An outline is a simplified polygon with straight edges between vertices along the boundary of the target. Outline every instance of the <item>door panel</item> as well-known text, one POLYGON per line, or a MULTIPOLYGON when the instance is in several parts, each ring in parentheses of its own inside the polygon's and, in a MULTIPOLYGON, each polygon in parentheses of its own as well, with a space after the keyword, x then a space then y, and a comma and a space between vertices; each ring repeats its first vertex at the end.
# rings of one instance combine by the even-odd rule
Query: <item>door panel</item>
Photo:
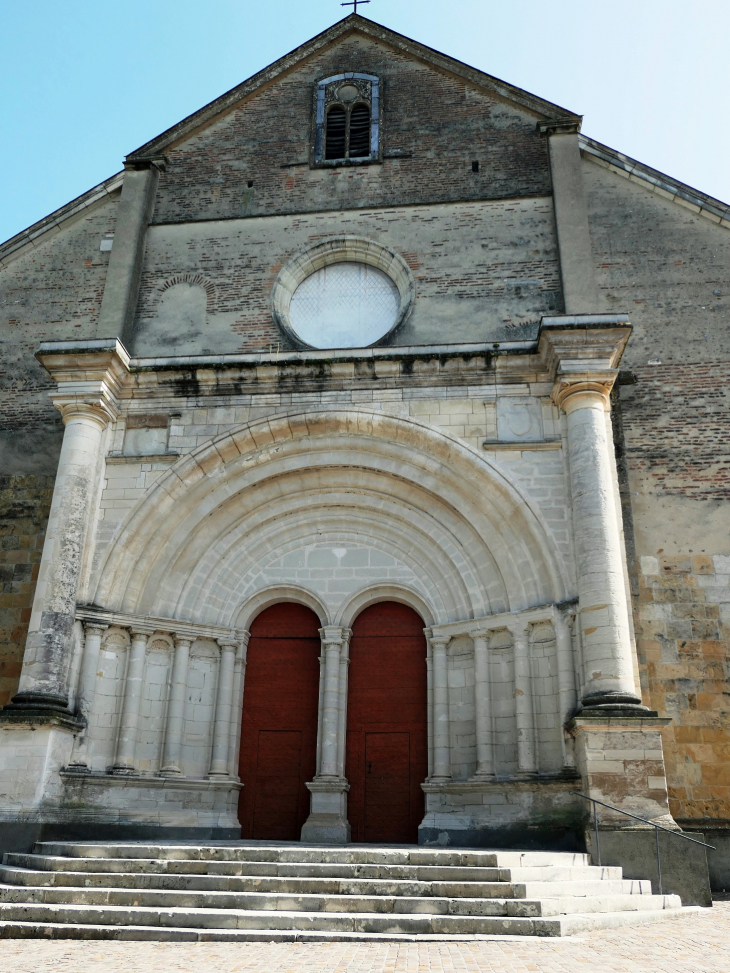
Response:
POLYGON ((299 813, 302 731, 269 731, 259 730, 254 799, 253 838, 288 839, 296 831, 299 813))
POLYGON ((239 818, 242 828, 242 837, 278 840, 298 840, 309 811, 309 793, 304 784, 313 778, 316 770, 317 711, 319 687, 320 622, 316 615, 304 606, 283 602, 265 610, 253 621, 248 648, 244 690, 239 772, 243 785, 239 800, 239 818))
POLYGON ((368 842, 397 841, 406 843, 411 839, 410 826, 410 732, 390 733, 365 733, 365 785, 364 840, 368 842))
POLYGON ((348 811, 353 841, 415 842, 424 811, 424 796, 420 786, 427 774, 426 649, 423 621, 411 608, 386 601, 364 610, 354 622, 351 642, 348 698, 346 775, 350 784, 348 811))

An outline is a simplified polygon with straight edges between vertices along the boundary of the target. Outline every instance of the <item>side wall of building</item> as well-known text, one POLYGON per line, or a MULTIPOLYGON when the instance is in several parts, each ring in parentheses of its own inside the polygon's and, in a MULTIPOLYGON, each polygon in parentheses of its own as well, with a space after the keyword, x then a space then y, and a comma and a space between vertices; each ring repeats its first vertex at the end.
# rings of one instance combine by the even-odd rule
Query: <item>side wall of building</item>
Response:
POLYGON ((624 510, 629 534, 629 560, 640 671, 645 702, 674 721, 663 732, 672 813, 683 825, 707 828, 730 817, 730 486, 730 232, 703 216, 589 161, 584 166, 597 278, 608 307, 629 311, 634 330, 622 363, 623 374, 619 394, 619 457, 623 475, 624 510))

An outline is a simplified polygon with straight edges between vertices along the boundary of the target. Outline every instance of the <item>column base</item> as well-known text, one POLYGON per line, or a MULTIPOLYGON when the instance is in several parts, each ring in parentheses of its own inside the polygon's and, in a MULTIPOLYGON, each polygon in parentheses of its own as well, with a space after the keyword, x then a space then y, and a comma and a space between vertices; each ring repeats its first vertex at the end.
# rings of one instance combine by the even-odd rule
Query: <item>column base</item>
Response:
POLYGON ((302 842, 344 844, 351 840, 351 830, 347 815, 347 796, 350 786, 345 778, 335 777, 318 777, 306 784, 311 794, 311 813, 302 828, 301 837, 302 842))
POLYGON ((37 723, 41 722, 45 724, 52 722, 58 725, 63 725, 72 730, 79 731, 85 727, 85 722, 76 718, 74 714, 68 709, 68 697, 51 694, 31 693, 17 693, 8 704, 0 710, 0 722, 9 723, 37 723))
POLYGON ((599 715, 604 715, 638 717, 657 717, 658 713, 643 705, 640 698, 632 693, 610 692, 590 693, 582 699, 578 707, 578 713, 586 716, 594 714, 599 715))

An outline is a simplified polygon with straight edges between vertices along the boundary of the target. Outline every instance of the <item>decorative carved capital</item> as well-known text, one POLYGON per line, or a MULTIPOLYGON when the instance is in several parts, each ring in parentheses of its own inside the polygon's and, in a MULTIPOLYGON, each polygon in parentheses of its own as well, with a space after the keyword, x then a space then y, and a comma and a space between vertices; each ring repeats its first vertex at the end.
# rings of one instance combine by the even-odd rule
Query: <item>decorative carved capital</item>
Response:
POLYGON ((573 411, 575 407, 592 406, 598 398, 606 411, 610 408, 610 395, 618 373, 616 369, 592 372, 592 371, 575 372, 561 369, 556 378, 552 392, 552 399, 555 405, 567 412, 573 411), (578 401, 579 396, 583 396, 582 401, 578 401))
POLYGON ((95 423, 105 428, 108 422, 116 420, 119 414, 119 410, 116 403, 101 397, 94 399, 84 399, 74 395, 52 394, 51 399, 55 407, 60 411, 64 425, 73 419, 81 419, 85 421, 95 423))
POLYGON ((330 645, 342 646, 349 638, 350 630, 346 628, 338 626, 325 626, 319 630, 320 637, 323 647, 330 645))

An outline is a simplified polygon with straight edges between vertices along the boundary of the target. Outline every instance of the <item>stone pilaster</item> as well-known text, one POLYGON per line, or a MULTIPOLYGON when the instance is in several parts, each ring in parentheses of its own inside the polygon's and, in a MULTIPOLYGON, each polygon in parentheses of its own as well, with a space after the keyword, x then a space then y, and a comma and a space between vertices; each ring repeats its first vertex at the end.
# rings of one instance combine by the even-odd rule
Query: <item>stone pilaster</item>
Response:
POLYGON ((120 338, 126 341, 130 338, 137 301, 141 276, 146 232, 153 211, 159 174, 165 167, 164 159, 137 160, 126 164, 122 191, 117 212, 117 221, 97 329, 99 337, 120 338))
POLYGON ((596 281, 589 228, 587 208, 578 135, 582 122, 578 115, 538 123, 538 129, 547 137, 555 219, 565 311, 570 314, 584 314, 598 311, 602 305, 596 281))

